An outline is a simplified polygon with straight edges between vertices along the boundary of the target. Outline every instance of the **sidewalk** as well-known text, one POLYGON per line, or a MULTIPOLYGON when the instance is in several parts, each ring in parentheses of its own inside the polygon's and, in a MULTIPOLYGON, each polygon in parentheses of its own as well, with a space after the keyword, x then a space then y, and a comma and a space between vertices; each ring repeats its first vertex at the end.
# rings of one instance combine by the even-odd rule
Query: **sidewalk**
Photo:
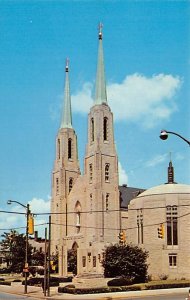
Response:
MULTIPOLYGON (((188 294, 189 288, 185 288, 165 289, 157 290, 135 291, 122 292, 112 293, 106 293, 94 294, 76 295, 60 293, 58 293, 58 288, 56 287, 51 287, 50 290, 50 297, 44 297, 44 295, 41 287, 29 286, 28 285, 28 290, 27 297, 32 297, 35 299, 45 299, 58 300, 62 299, 69 300, 82 300, 86 299, 93 300, 97 299, 102 300, 107 300, 123 298, 128 298, 146 295, 146 296, 163 295, 168 295, 174 293, 187 293, 188 296, 188 294)), ((23 285, 19 285, 7 286, 0 285, 0 292, 4 292, 5 293, 26 296, 26 294, 24 294, 24 287, 23 285)))

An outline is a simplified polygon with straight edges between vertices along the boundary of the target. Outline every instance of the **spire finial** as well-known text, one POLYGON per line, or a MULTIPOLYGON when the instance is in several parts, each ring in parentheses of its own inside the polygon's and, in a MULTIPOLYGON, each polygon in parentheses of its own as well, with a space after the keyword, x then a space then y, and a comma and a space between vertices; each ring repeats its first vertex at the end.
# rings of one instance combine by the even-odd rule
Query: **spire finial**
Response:
POLYGON ((69 70, 69 60, 70 59, 66 58, 65 71, 66 72, 70 71, 69 70))
POLYGON ((61 123, 61 127, 59 128, 72 128, 72 121, 71 104, 70 88, 69 81, 69 60, 67 57, 66 61, 65 70, 65 80, 64 97, 64 102, 62 116, 61 123))
POLYGON ((96 77, 96 81, 95 98, 95 105, 104 104, 102 103, 107 104, 107 103, 106 84, 104 68, 104 59, 103 54, 102 35, 102 27, 103 27, 102 23, 99 23, 99 39, 98 56, 97 73, 96 77))
POLYGON ((174 169, 172 163, 171 154, 173 153, 169 152, 170 159, 168 169, 168 183, 175 183, 174 180, 174 169))
POLYGON ((98 27, 99 31, 99 39, 102 39, 102 32, 103 24, 100 22, 98 27))

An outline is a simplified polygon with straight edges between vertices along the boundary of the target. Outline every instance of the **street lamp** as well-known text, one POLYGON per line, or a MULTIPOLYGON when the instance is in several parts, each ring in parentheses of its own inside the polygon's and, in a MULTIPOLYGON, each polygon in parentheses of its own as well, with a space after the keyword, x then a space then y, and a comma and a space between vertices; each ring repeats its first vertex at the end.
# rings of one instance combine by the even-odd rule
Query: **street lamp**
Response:
POLYGON ((16 203, 20 205, 26 209, 27 222, 26 225, 26 241, 25 258, 25 265, 24 269, 25 275, 25 286, 24 293, 27 294, 27 278, 28 262, 28 224, 30 212, 29 205, 30 204, 24 205, 21 203, 17 201, 12 200, 8 200, 7 203, 8 204, 16 203))
POLYGON ((174 132, 165 130, 161 130, 160 137, 162 140, 166 140, 168 138, 168 134, 171 134, 175 135, 179 137, 187 143, 188 143, 189 147, 190 145, 190 141, 183 137, 179 134, 174 132))

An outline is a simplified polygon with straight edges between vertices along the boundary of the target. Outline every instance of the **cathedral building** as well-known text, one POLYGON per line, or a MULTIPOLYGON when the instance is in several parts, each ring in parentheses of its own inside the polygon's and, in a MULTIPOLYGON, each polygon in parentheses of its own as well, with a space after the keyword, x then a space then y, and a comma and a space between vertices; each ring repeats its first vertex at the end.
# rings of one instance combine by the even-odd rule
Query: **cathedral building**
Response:
POLYGON ((69 67, 66 63, 65 76, 64 106, 61 123, 56 140, 56 156, 52 178, 52 199, 51 203, 52 223, 51 227, 52 235, 52 252, 59 252, 59 271, 61 275, 67 275, 67 253, 69 249, 77 249, 77 274, 89 273, 102 274, 103 270, 101 265, 102 253, 106 244, 114 243, 118 241, 118 235, 121 229, 120 202, 118 172, 118 159, 114 140, 113 119, 113 115, 109 106, 107 98, 102 39, 102 31, 100 27, 98 38, 99 41, 96 85, 94 103, 88 115, 88 138, 84 162, 84 174, 81 175, 78 158, 77 137, 74 129, 72 125, 71 100, 69 82, 69 67))
POLYGON ((59 274, 65 277, 68 273, 68 251, 72 249, 77 251, 77 275, 85 276, 90 274, 94 276, 102 275, 103 271, 101 263, 105 246, 119 242, 119 233, 124 232, 127 242, 145 249, 149 252, 149 265, 148 272, 154 279, 164 275, 170 278, 190 278, 189 266, 190 262, 190 255, 188 250, 190 246, 189 232, 190 228, 189 214, 190 200, 190 186, 175 183, 172 162, 169 163, 167 184, 163 184, 146 190, 119 185, 118 160, 114 139, 113 120, 113 115, 109 106, 109 99, 107 99, 102 39, 103 39, 101 26, 98 36, 99 40, 96 84, 94 102, 88 114, 88 136, 84 161, 84 171, 81 175, 78 157, 77 138, 72 122, 71 101, 69 79, 69 66, 66 62, 65 75, 64 104, 60 127, 56 139, 56 154, 52 176, 51 225, 52 244, 51 251, 59 254, 59 274), (160 225, 165 232, 161 239, 156 232, 160 225))

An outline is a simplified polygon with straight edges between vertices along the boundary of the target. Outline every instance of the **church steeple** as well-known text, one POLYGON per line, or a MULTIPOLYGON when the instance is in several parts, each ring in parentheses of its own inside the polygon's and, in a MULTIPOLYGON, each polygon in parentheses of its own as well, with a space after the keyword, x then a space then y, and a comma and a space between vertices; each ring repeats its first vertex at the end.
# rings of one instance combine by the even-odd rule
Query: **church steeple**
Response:
POLYGON ((175 183, 174 180, 174 169, 172 163, 172 161, 170 160, 168 168, 168 184, 175 183))
POLYGON ((107 103, 106 84, 104 66, 103 48, 102 41, 103 36, 102 33, 102 25, 100 22, 99 27, 99 40, 98 59, 97 70, 96 81, 95 100, 94 104, 97 105, 105 103, 107 103))
POLYGON ((69 60, 67 59, 66 58, 65 76, 65 81, 64 98, 63 112, 62 115, 61 124, 60 128, 72 128, 72 121, 71 104, 70 88, 69 79, 69 64, 68 66, 69 60))

